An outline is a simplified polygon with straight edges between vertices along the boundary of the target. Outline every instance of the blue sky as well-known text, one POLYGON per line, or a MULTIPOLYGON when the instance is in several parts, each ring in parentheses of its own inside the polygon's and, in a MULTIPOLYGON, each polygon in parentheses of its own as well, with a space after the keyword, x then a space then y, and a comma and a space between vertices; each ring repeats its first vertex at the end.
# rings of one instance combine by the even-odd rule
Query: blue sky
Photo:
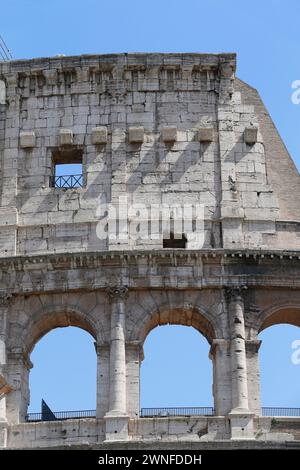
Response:
MULTIPOLYGON (((300 4, 298 0, 274 0, 243 2, 239 0, 153 0, 149 1, 123 0, 98 1, 94 0, 11 0, 1 4, 0 32, 16 59, 49 56, 60 54, 71 55, 94 53, 133 52, 236 52, 238 56, 238 76, 258 89, 282 137, 296 164, 300 167, 300 105, 294 105, 291 100, 292 82, 300 79, 299 54, 300 45, 299 28, 300 4)), ((207 405, 212 403, 210 390, 211 372, 207 357, 208 345, 197 332, 189 328, 177 327, 160 327, 151 332, 145 344, 145 359, 142 371, 142 406, 207 405)), ((92 339, 84 332, 72 328, 52 331, 37 346, 32 355, 35 366, 31 375, 32 401, 31 410, 39 410, 40 400, 43 396, 53 409, 86 409, 95 407, 95 356, 92 339)), ((300 406, 300 367, 291 363, 291 342, 300 338, 300 330, 290 326, 281 326, 268 329, 262 333, 263 345, 261 349, 262 391, 264 405, 300 406)))
MULTIPOLYGON (((201 334, 191 327, 175 326, 161 326, 152 330, 145 341, 144 350, 145 357, 141 369, 141 407, 213 406, 212 388, 212 364, 208 358, 209 344, 201 334)), ((34 366, 30 374, 31 402, 29 411, 39 411, 41 398, 44 398, 51 408, 56 411, 70 410, 95 409, 96 403, 96 357, 93 338, 87 333, 77 328, 69 327, 54 330, 46 335, 36 346, 31 356, 34 366)), ((300 364, 296 365, 292 363, 292 341, 300 339, 299 328, 289 325, 277 325, 262 332, 259 337, 262 341, 260 352, 261 396, 263 406, 299 407, 300 385, 300 364)))
POLYGON ((78 0, 11 0, 1 4, 0 31, 16 59, 49 56, 60 54, 71 55, 93 53, 144 52, 236 52, 238 56, 238 76, 258 89, 282 136, 294 159, 300 168, 300 141, 298 137, 300 125, 300 105, 296 106, 291 101, 291 82, 300 78, 299 61, 299 26, 300 4, 298 0, 268 0, 264 1, 254 0, 246 4, 238 0, 109 0, 87 0, 83 2, 78 0))

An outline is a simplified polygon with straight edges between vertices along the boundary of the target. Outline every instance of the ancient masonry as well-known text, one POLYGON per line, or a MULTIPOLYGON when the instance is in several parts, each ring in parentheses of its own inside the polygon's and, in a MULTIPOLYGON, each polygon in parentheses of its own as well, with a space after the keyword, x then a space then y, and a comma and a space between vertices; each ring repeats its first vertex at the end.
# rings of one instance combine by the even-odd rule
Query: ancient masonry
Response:
MULTIPOLYGON (((17 448, 70 446, 172 446, 189 447, 236 445, 236 441, 253 446, 300 446, 300 418, 273 418, 261 415, 258 332, 275 324, 286 323, 300 326, 300 177, 256 90, 236 78, 236 54, 120 54, 114 55, 47 58, 0 63, 0 388, 0 447, 17 448), (149 332, 159 324, 191 325, 204 335, 211 346, 210 354, 213 370, 214 415, 210 416, 164 416, 140 417, 140 365, 143 358, 143 344, 149 332), (28 422, 30 354, 38 340, 52 329, 70 325, 84 328, 94 337, 98 364, 96 418, 28 422), (126 197, 128 204, 161 205, 183 204, 204 206, 204 240, 200 242, 192 231, 185 233, 185 243, 165 243, 165 232, 159 230, 158 237, 101 237, 97 228, 107 214, 100 211, 105 204, 115 204, 126 197), (58 187, 54 174, 57 164, 82 163, 82 187, 58 187)), ((128 216, 128 226, 137 220, 128 216)))

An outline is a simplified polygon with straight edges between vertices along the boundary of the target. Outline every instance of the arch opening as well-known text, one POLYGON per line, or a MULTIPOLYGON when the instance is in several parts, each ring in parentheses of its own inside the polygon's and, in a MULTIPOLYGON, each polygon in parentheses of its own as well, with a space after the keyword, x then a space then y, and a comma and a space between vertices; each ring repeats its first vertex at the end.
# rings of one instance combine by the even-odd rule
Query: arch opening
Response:
POLYGON ((75 416, 71 411, 78 411, 78 417, 85 417, 83 410, 89 411, 86 416, 95 415, 96 403, 96 373, 97 357, 95 349, 96 328, 91 319, 81 312, 67 306, 52 306, 51 310, 34 313, 17 342, 23 347, 24 365, 22 369, 22 381, 20 390, 19 419, 32 421, 47 420, 56 418, 61 419, 75 416), (66 412, 54 416, 49 412, 47 416, 42 414, 43 409, 41 400, 44 400, 51 410, 66 412), (82 379, 90 368, 91 370, 85 380, 82 379), (83 359, 86 365, 78 367, 83 359), (28 367, 34 366, 30 374, 28 367), (91 389, 91 396, 86 390, 91 389), (74 357, 69 355, 71 350, 74 357), (89 383, 88 387, 83 384, 89 383), (43 388, 44 383, 48 386, 43 388), (87 395, 87 399, 83 398, 87 395))
POLYGON ((288 305, 283 307, 271 309, 265 315, 259 330, 259 334, 258 338, 262 341, 259 354, 260 384, 260 392, 262 412, 265 416, 300 416, 300 328, 300 307, 295 305, 288 305))
POLYGON ((28 408, 27 421, 61 419, 72 417, 78 410, 82 416, 94 415, 96 407, 96 394, 97 360, 93 338, 90 333, 77 326, 69 326, 61 327, 57 326, 46 333, 33 348, 30 356, 33 366, 29 376, 29 385, 28 408), (54 415, 43 413, 42 400, 48 405, 52 412, 61 412, 54 415))
POLYGON ((208 415, 213 414, 212 377, 212 365, 208 357, 209 353, 209 344, 202 333, 201 335, 194 327, 174 324, 164 324, 159 327, 153 327, 145 342, 144 348, 145 356, 141 370, 141 416, 162 416, 203 414, 208 415))

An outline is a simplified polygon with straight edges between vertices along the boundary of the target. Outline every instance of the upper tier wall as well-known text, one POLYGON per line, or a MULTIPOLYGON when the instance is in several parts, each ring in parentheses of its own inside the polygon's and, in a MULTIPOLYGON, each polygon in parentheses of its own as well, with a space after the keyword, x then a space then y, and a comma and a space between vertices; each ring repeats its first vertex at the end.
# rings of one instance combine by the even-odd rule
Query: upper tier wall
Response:
POLYGON ((234 54, 118 54, 112 55, 37 59, 0 64, 0 250, 1 256, 87 250, 161 248, 166 230, 157 224, 153 229, 157 236, 151 238, 139 235, 142 224, 131 205, 144 204, 147 210, 172 204, 182 204, 204 209, 204 236, 196 238, 202 227, 194 221, 191 227, 175 225, 175 231, 187 234, 187 248, 254 248, 299 249, 300 193, 299 176, 255 91, 235 78, 236 59, 234 54), (115 204, 125 195, 131 212, 128 217, 131 236, 120 239, 108 238, 103 230, 107 220, 104 215, 109 203, 115 204), (83 187, 65 190, 52 187, 55 164, 64 162, 83 162, 83 187), (291 182, 293 189, 293 203, 289 205, 289 188, 280 186, 280 174, 283 179, 291 182), (281 170, 276 172, 272 158, 274 151, 281 170))

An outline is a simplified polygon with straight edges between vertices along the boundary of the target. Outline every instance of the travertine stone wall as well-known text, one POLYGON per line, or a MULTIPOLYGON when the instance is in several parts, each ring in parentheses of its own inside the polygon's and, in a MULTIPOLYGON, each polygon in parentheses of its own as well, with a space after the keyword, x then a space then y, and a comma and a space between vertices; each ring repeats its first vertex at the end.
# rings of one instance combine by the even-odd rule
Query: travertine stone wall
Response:
MULTIPOLYGON (((114 55, 37 59, 0 64, 0 191, 0 256, 111 249, 158 248, 162 247, 162 235, 156 240, 130 239, 124 242, 97 238, 96 225, 104 211, 104 203, 117 202, 120 197, 127 197, 128 204, 203 204, 205 212, 205 235, 204 248, 269 248, 299 248, 299 211, 300 203, 299 176, 256 92, 235 78, 235 54, 122 54, 114 55), (49 187, 53 174, 52 152, 66 145, 83 153, 84 188, 66 190, 49 187)), ((190 241, 189 248, 199 248, 190 241)))
MULTIPOLYGON (((44 434, 50 445, 58 445, 60 439, 52 441, 49 434, 53 426, 25 424, 20 428, 24 436, 13 439, 15 427, 24 421, 30 399, 28 377, 31 367, 30 354, 38 340, 56 327, 76 326, 87 330, 94 338, 97 358, 97 404, 96 415, 100 428, 105 420, 105 439, 160 439, 161 433, 168 439, 176 439, 186 432, 186 439, 195 439, 185 427, 194 420, 172 422, 167 420, 160 422, 158 418, 140 418, 140 366, 143 359, 143 344, 150 331, 158 325, 177 324, 193 327, 204 335, 211 347, 210 356, 212 363, 212 393, 216 419, 210 420, 202 416, 197 425, 205 426, 198 437, 208 440, 227 439, 229 434, 232 439, 258 438, 293 439, 293 424, 289 422, 286 432, 275 436, 270 430, 269 421, 253 422, 253 416, 261 416, 258 332, 279 322, 300 326, 299 251, 268 252, 212 250, 178 250, 123 251, 120 252, 79 253, 3 259, 0 264, 1 270, 0 288, 4 293, 1 298, 1 351, 0 362, 1 372, 13 389, 1 403, 0 425, 6 429, 5 445, 18 446, 21 438, 25 447, 31 446, 31 432, 44 434)), ((91 426, 83 420, 73 442, 85 442, 84 434, 89 432, 91 426)), ((89 439, 103 439, 95 428, 89 439)))
MULTIPOLYGON (((0 447, 58 446, 68 443, 93 445, 105 441, 200 441, 253 439, 267 441, 298 439, 296 419, 282 421, 277 429, 271 418, 261 418, 258 332, 275 324, 286 323, 300 326, 300 237, 300 177, 256 91, 235 77, 236 59, 235 54, 120 54, 114 55, 38 59, 0 63, 0 373, 13 390, 4 397, 0 394, 0 447), (210 346, 214 416, 175 418, 140 418, 140 365, 143 358, 143 343, 152 329, 165 323, 191 326, 205 336, 210 346), (97 362, 96 418, 65 423, 26 423, 29 395, 30 355, 37 341, 52 329, 71 325, 85 329, 94 337, 97 362), (120 201, 128 206, 201 205, 204 209, 204 241, 192 239, 199 229, 195 226, 188 232, 186 248, 163 249, 163 232, 156 226, 158 237, 98 238, 107 221, 107 204, 117 205, 120 201), (83 188, 64 189, 52 187, 53 167, 60 152, 73 152, 75 160, 82 154, 83 188)), ((138 224, 138 214, 131 213, 125 220, 128 230, 138 224)))

